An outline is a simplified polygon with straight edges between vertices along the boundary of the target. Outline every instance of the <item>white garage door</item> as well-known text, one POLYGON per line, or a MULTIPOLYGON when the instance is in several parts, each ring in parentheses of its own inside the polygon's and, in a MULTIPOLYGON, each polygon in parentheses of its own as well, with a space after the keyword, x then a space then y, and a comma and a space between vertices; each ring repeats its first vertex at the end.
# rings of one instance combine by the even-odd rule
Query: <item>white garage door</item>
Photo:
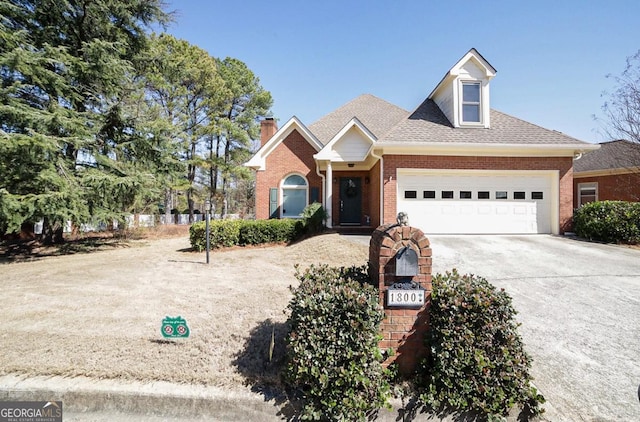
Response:
POLYGON ((535 171, 483 171, 465 170, 446 173, 429 170, 398 170, 397 212, 403 211, 408 213, 410 226, 418 227, 426 233, 453 234, 514 234, 537 233, 557 233, 557 212, 552 211, 557 208, 557 172, 535 171))

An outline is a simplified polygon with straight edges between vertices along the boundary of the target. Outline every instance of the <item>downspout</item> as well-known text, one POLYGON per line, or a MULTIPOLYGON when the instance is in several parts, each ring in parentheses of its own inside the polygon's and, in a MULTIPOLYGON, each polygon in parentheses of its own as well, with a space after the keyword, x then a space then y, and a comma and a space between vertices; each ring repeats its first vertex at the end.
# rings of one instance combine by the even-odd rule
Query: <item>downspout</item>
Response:
MULTIPOLYGON (((319 167, 319 163, 316 159, 316 173, 322 180, 322 199, 321 197, 322 205, 323 208, 326 212, 326 195, 327 191, 326 184, 326 179, 325 175, 321 174, 320 171, 319 167)), ((331 222, 331 220, 330 215, 327 221, 327 227, 330 228, 332 227, 331 222)))
POLYGON ((379 225, 384 225, 384 189, 383 191, 384 183, 384 160, 382 155, 376 155, 373 147, 371 150, 371 155, 375 158, 379 159, 380 163, 380 172, 379 189, 380 195, 379 204, 379 208, 380 218, 379 225))

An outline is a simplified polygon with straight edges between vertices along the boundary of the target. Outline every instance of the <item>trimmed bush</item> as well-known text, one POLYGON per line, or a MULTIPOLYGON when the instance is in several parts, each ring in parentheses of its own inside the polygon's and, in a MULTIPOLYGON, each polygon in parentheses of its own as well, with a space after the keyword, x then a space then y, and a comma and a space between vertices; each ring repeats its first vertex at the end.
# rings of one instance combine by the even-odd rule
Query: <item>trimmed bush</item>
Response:
POLYGON ((285 371, 285 382, 300 395, 302 402, 301 418, 309 420, 364 420, 386 404, 390 389, 381 363, 382 355, 378 348, 380 323, 385 315, 379 305, 377 289, 366 284, 368 277, 365 267, 334 268, 324 265, 311 267, 302 272, 296 267, 297 277, 301 282, 298 288, 292 288, 293 297, 288 307, 291 313, 289 319, 290 332, 287 341, 287 363, 285 371))
MULTIPOLYGON (((210 244, 211 248, 228 247, 239 244, 241 220, 212 220, 210 223, 210 244)), ((192 224, 190 228, 190 242, 192 247, 198 251, 202 251, 206 249, 206 222, 203 221, 192 224)))
POLYGON ((303 230, 303 223, 299 220, 285 219, 277 220, 247 220, 242 222, 240 229, 239 245, 252 245, 275 242, 290 242, 299 237, 303 230))
POLYGON ((454 270, 443 275, 437 274, 433 277, 430 313, 430 329, 427 340, 431 353, 420 373, 424 377, 420 399, 431 409, 450 409, 481 412, 489 416, 506 415, 514 405, 518 404, 530 415, 537 415, 543 412, 539 405, 545 400, 530 383, 531 379, 529 372, 532 360, 524 350, 521 338, 517 331, 519 325, 514 319, 516 312, 513 307, 511 297, 503 290, 498 290, 483 278, 472 275, 461 275, 454 270))
MULTIPOLYGON (((286 219, 278 220, 210 220, 210 244, 211 248, 227 247, 241 245, 252 245, 275 242, 290 242, 300 237, 304 231, 303 221, 299 220, 286 219)), ((206 221, 193 223, 190 229, 190 244, 195 249, 202 252, 206 247, 206 221)))
POLYGON ((640 203, 635 202, 613 201, 599 201, 586 204, 575 210, 574 215, 574 229, 577 235, 586 239, 606 242, 623 243, 640 243, 640 203))

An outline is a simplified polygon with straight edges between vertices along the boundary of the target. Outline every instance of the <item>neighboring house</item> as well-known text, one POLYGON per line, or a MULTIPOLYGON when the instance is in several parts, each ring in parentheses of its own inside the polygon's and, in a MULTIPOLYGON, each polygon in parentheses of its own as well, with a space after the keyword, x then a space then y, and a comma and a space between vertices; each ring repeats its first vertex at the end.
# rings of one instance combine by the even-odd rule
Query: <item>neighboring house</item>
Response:
POLYGON ((256 170, 256 215, 257 219, 296 217, 306 205, 315 201, 322 203, 329 215, 328 226, 376 226, 395 222, 397 212, 408 212, 410 225, 418 227, 427 233, 561 233, 570 227, 573 209, 573 156, 598 147, 554 131, 545 129, 490 108, 490 82, 497 71, 474 49, 470 49, 448 72, 426 99, 411 113, 371 95, 362 95, 308 126, 294 116, 278 129, 273 118, 262 122, 262 146, 246 165, 256 170))
POLYGON ((640 201, 640 144, 624 140, 616 140, 602 143, 599 149, 585 154, 574 160, 574 207, 576 208, 586 203, 601 200, 640 201))

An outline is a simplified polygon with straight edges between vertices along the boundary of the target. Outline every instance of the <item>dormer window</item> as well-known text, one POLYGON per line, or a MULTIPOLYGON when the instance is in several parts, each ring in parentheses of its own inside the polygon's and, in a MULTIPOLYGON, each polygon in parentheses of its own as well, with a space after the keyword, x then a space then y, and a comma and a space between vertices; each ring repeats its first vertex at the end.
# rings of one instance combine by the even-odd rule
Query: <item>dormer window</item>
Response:
POLYGON ((495 76, 496 70, 474 49, 472 49, 450 69, 428 98, 434 101, 454 128, 464 127, 469 128, 490 128, 490 103, 489 82, 495 76))
POLYGON ((481 102, 480 104, 481 96, 480 92, 481 90, 481 84, 478 82, 462 82, 462 123, 481 123, 481 102))

